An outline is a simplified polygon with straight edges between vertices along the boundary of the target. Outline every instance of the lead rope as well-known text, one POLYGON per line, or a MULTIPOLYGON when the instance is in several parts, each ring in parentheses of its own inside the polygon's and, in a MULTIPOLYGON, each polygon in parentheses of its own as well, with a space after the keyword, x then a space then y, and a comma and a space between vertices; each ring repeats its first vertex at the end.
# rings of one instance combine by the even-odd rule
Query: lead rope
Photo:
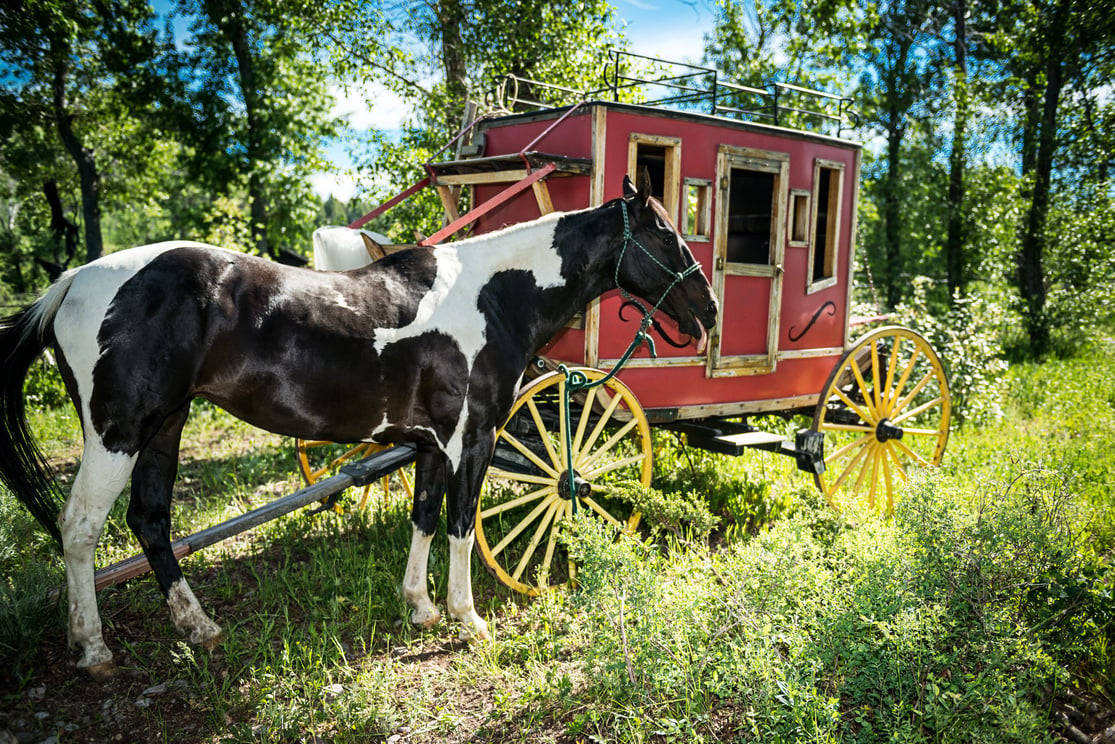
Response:
POLYGON ((609 372, 596 381, 591 381, 583 371, 571 369, 562 363, 558 368, 565 376, 562 405, 564 413, 564 443, 569 491, 574 516, 578 513, 578 503, 573 463, 570 403, 573 394, 601 386, 613 379, 625 365, 641 344, 645 343, 652 358, 658 358, 653 339, 647 332, 653 316, 673 288, 694 272, 700 270, 700 264, 695 262, 681 272, 675 272, 664 264, 632 235, 626 202, 620 201, 624 229, 623 242, 615 270, 615 284, 624 299, 630 301, 642 312, 644 317, 627 349, 609 372), (660 268, 674 278, 650 311, 620 285, 619 277, 620 269, 627 248, 632 242, 660 268))

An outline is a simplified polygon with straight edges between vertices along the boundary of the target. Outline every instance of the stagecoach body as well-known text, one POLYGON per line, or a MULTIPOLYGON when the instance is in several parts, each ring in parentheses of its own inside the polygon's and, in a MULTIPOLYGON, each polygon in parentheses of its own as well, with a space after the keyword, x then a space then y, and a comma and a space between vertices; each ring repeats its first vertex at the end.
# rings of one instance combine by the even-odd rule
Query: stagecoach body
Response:
MULTIPOLYGON (((540 211, 583 209, 619 196, 614 190, 624 174, 648 169, 657 196, 675 221, 713 285, 721 304, 720 321, 700 356, 692 345, 680 349, 658 340, 655 359, 644 347, 624 366, 623 380, 634 391, 652 423, 814 407, 824 382, 849 342, 849 313, 861 148, 858 144, 833 137, 693 113, 608 102, 593 103, 481 121, 473 141, 482 148, 482 156, 432 165, 435 186, 471 186, 476 205, 497 197, 510 181, 553 163, 544 192, 537 187, 503 203, 476 219, 475 231, 484 232, 537 217, 540 211)), ((592 305, 541 352, 554 362, 610 369, 624 352, 641 322, 641 314, 620 308, 624 300, 615 291, 592 305)))

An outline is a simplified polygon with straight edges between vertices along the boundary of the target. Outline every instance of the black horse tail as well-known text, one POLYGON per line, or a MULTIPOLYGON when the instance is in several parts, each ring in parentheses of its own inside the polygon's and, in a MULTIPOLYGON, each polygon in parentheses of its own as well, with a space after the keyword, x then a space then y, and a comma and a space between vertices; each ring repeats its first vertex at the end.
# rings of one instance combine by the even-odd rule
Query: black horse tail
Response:
POLYGON ((72 283, 73 273, 67 273, 41 299, 21 312, 0 320, 0 480, 60 545, 62 541, 57 516, 63 501, 61 491, 46 460, 31 434, 27 421, 23 385, 31 365, 54 340, 53 320, 72 283))

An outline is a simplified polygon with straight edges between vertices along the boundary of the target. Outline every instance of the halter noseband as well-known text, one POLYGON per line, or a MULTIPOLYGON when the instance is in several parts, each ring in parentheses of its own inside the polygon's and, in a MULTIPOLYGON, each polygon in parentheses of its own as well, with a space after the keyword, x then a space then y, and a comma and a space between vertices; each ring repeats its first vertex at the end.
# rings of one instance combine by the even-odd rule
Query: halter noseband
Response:
POLYGON ((615 274, 615 283, 623 298, 635 304, 645 316, 640 328, 640 332, 645 332, 651 321, 652 316, 659 308, 673 288, 690 275, 700 269, 700 264, 695 262, 681 272, 675 272, 659 260, 655 255, 633 236, 630 226, 627 205, 625 201, 621 199, 620 206, 624 229, 623 242, 616 265, 615 274), (621 286, 619 276, 620 270, 627 248, 633 242, 655 264, 672 277, 672 281, 653 308, 648 311, 644 305, 621 286))

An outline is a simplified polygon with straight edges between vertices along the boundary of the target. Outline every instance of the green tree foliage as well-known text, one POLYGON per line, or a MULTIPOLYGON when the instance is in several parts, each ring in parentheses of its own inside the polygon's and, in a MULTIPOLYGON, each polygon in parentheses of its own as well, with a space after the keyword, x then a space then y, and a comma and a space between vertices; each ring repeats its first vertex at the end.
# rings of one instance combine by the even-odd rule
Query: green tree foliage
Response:
POLYGON ((0 7, 0 169, 10 184, 5 194, 9 217, 4 236, 5 281, 16 291, 26 292, 37 279, 31 258, 55 273, 75 261, 92 260, 103 253, 102 213, 125 203, 143 202, 155 188, 156 177, 173 145, 146 124, 160 92, 157 66, 162 48, 148 3, 140 0, 37 0, 0 7))

